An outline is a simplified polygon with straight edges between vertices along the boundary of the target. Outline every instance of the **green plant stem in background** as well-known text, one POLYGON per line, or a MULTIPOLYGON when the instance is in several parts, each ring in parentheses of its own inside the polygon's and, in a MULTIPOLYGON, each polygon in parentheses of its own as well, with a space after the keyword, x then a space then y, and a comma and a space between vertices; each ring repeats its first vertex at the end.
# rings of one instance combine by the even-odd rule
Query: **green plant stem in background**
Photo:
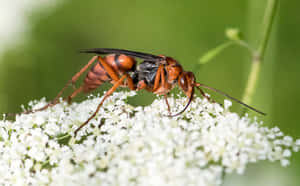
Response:
POLYGON ((255 90, 260 71, 260 66, 261 62, 259 57, 252 57, 254 58, 252 62, 250 74, 249 73, 247 85, 243 96, 242 101, 248 104, 251 104, 253 96, 253 94, 255 90))
POLYGON ((207 63, 218 54, 222 51, 227 48, 233 44, 234 44, 234 41, 230 41, 226 42, 222 44, 211 50, 201 57, 198 63, 198 64, 202 64, 202 65, 207 63))
POLYGON ((248 77, 248 81, 245 90, 242 100, 244 102, 248 104, 252 103, 253 96, 259 77, 260 69, 261 65, 265 52, 266 47, 270 36, 272 25, 273 24, 275 15, 279 0, 268 0, 264 18, 262 25, 263 25, 261 38, 259 43, 257 51, 254 53, 250 72, 248 77))

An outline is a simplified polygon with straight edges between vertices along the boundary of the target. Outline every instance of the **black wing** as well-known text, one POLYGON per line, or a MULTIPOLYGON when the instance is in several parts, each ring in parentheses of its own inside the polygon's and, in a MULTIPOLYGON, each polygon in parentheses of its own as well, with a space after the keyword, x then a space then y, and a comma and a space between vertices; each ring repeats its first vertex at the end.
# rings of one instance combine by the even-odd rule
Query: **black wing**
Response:
POLYGON ((121 49, 103 48, 93 48, 91 49, 84 49, 80 50, 80 53, 88 53, 105 54, 122 54, 127 55, 132 57, 136 57, 147 60, 147 61, 151 61, 156 62, 165 60, 164 58, 159 56, 146 53, 133 51, 121 49))

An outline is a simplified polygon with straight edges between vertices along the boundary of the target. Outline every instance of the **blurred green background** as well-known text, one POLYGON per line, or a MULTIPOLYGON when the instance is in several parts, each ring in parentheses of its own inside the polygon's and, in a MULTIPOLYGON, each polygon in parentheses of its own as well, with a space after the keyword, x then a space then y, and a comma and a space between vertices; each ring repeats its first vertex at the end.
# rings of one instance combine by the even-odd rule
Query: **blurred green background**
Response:
MULTIPOLYGON (((45 97, 49 100, 54 97, 69 79, 90 59, 91 55, 77 53, 79 49, 96 47, 119 48, 173 56, 188 70, 195 72, 198 81, 224 91, 236 98, 241 99, 245 86, 250 67, 251 57, 245 49, 238 47, 232 47, 227 49, 207 64, 202 66, 195 65, 204 53, 225 41, 224 30, 230 27, 237 27, 241 29, 245 38, 252 46, 257 46, 266 0, 250 0, 246 1, 236 0, 219 1, 215 0, 208 1, 200 0, 187 1, 173 0, 133 0, 123 1, 119 0, 103 1, 99 0, 81 1, 64 0, 50 10, 46 8, 36 9, 28 15, 31 30, 27 32, 25 42, 7 49, 0 60, 0 113, 21 111, 20 104, 26 104, 31 100, 45 97)), ((265 117, 258 116, 268 127, 277 126, 286 134, 300 139, 299 111, 300 95, 299 77, 300 69, 300 45, 298 33, 300 33, 299 2, 292 1, 281 1, 268 45, 254 101, 251 105, 269 114, 265 117)), ((240 176, 233 174, 225 179, 224 185, 283 185, 296 186, 300 184, 299 174, 300 168, 300 153, 293 155, 290 166, 286 168, 281 167, 279 162, 275 163, 261 163, 249 166, 244 175, 240 176)), ((148 97, 156 98, 151 94, 143 91, 131 101, 136 105, 145 105, 153 102, 148 97)), ((213 97, 221 102, 225 98, 212 92, 213 97)), ((242 106, 234 103, 233 110, 240 111, 242 106)), ((109 85, 99 88, 99 93, 107 89, 109 85)), ((81 96, 74 101, 79 101, 85 97, 81 96)), ((252 115, 258 115, 249 110, 252 115)))

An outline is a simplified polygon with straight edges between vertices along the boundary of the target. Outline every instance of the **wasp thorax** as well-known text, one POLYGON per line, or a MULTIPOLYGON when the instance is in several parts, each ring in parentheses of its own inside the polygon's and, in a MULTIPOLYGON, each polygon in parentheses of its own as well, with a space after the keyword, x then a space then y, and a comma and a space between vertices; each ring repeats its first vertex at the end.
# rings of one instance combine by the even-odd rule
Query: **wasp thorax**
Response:
POLYGON ((167 57, 167 66, 165 67, 168 75, 168 83, 174 83, 178 78, 183 71, 182 66, 175 60, 173 58, 167 57))

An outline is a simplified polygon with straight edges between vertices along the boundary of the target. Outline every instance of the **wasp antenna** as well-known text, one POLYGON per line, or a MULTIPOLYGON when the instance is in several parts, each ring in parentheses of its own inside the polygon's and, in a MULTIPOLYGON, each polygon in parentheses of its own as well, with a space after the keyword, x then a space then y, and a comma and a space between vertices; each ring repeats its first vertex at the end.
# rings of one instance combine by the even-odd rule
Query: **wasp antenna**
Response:
POLYGON ((203 84, 198 83, 197 82, 195 86, 199 89, 200 86, 208 89, 218 93, 238 103, 258 113, 264 115, 265 115, 267 114, 254 108, 250 106, 235 98, 219 90, 203 84))
POLYGON ((181 111, 176 114, 172 115, 168 115, 168 117, 174 117, 179 115, 183 113, 188 107, 193 99, 194 93, 194 88, 192 89, 191 98, 190 96, 189 100, 187 104, 182 111, 181 111))

